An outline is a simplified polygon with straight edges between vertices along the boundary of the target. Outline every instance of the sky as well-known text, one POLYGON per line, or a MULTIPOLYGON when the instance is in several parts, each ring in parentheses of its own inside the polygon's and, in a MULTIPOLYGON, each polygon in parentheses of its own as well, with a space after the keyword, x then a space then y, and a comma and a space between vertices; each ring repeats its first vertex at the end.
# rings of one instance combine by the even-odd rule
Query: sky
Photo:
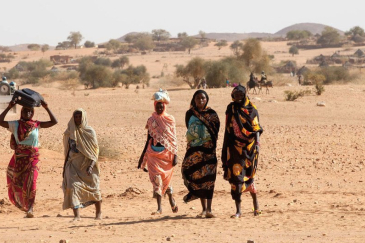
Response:
POLYGON ((51 0, 2 0, 0 4, 1 9, 0 20, 0 45, 5 46, 34 43, 54 46, 58 43, 66 40, 71 31, 80 31, 84 38, 82 42, 88 40, 99 43, 118 38, 130 32, 150 32, 154 29, 164 29, 170 32, 173 37, 182 32, 186 32, 190 35, 195 35, 201 30, 207 33, 213 32, 226 33, 242 33, 257 32, 274 33, 288 26, 298 23, 318 23, 328 25, 346 31, 355 26, 359 26, 365 29, 365 20, 363 12, 365 5, 365 1, 359 0, 306 0, 302 1, 284 0, 219 0, 185 0, 181 1, 171 0, 66 0, 59 1, 51 0))

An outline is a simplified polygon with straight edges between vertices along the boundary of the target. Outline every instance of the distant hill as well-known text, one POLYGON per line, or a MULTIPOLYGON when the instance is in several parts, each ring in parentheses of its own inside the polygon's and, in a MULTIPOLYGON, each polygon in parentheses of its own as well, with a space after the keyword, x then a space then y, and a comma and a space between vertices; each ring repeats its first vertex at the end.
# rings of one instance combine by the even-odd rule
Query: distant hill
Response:
MULTIPOLYGON (((268 33, 264 33, 252 32, 250 33, 206 33, 206 38, 210 39, 221 40, 233 41, 251 38, 263 38, 276 37, 280 37, 277 35, 268 33)), ((200 35, 194 35, 197 37, 200 35)))
POLYGON ((121 42, 125 42, 125 37, 128 35, 134 35, 140 33, 138 32, 130 32, 126 34, 121 37, 117 38, 116 40, 120 41, 121 42))
MULTIPOLYGON (((287 33, 288 32, 294 30, 306 30, 310 31, 313 35, 317 34, 321 34, 321 33, 327 25, 320 24, 314 23, 298 23, 300 24, 295 24, 282 29, 274 34, 280 36, 285 37, 287 33)), ((340 35, 344 35, 344 32, 338 29, 334 28, 335 29, 339 32, 340 35)), ((329 27, 331 27, 330 25, 329 27)))

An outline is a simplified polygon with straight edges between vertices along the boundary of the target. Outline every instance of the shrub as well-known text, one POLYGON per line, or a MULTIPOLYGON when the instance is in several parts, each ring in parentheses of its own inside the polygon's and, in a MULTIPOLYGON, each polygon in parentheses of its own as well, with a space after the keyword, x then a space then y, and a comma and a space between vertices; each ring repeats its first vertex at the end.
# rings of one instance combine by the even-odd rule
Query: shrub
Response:
POLYGON ((285 100, 288 101, 293 101, 299 98, 299 97, 303 97, 303 96, 311 94, 311 91, 307 89, 307 90, 294 91, 290 91, 288 90, 284 91, 285 96, 285 100))
POLYGON ((325 89, 322 83, 321 82, 317 82, 315 86, 316 91, 315 91, 317 95, 321 95, 325 90, 325 89))

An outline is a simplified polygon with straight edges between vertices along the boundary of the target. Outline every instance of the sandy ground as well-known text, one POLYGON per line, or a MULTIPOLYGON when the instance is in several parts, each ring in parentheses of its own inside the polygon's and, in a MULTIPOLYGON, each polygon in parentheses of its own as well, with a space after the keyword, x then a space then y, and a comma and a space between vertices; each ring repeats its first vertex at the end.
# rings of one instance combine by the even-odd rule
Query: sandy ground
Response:
MULTIPOLYGON (((220 159, 213 204, 214 219, 199 219, 195 217, 200 211, 200 204, 197 200, 185 205, 182 199, 187 192, 181 177, 180 167, 185 151, 185 137, 184 117, 194 90, 174 90, 169 91, 172 101, 167 111, 176 117, 179 143, 179 163, 176 167, 172 182, 179 211, 176 215, 171 212, 167 198, 163 199, 163 215, 151 216, 157 205, 152 196, 152 187, 147 174, 135 169, 146 138, 145 124, 153 109, 153 103, 150 99, 155 90, 151 88, 137 91, 120 89, 77 90, 74 95, 69 91, 39 87, 35 88, 45 97, 59 121, 58 126, 40 131, 41 152, 40 171, 35 209, 35 219, 25 219, 23 213, 8 202, 6 183, 6 168, 12 154, 9 145, 10 132, 0 128, 0 144, 1 150, 0 179, 0 242, 59 242, 62 238, 74 242, 160 242, 170 241, 179 242, 246 242, 250 239, 259 242, 365 242, 365 224, 364 163, 365 103, 364 93, 365 86, 357 85, 328 85, 322 96, 308 95, 294 102, 284 101, 284 90, 297 90, 302 87, 274 87, 269 94, 249 95, 260 111, 261 123, 265 130, 261 140, 261 151, 257 179, 259 201, 263 214, 258 217, 253 217, 251 197, 246 193, 243 197, 243 217, 239 219, 229 219, 235 211, 228 182, 223 180, 220 159), (81 210, 82 221, 71 224, 72 210, 62 211, 63 194, 61 189, 63 158, 61 142, 63 133, 74 109, 82 107, 87 110, 90 124, 96 130, 101 148, 101 187, 103 199, 103 221, 93 220, 95 210, 92 206, 81 210), (320 101, 325 101, 326 107, 315 106, 320 101)), ((230 101, 230 89, 208 89, 210 101, 209 105, 218 112, 223 128, 225 107, 230 101)), ((41 120, 48 119, 43 108, 37 108, 35 118, 41 120)), ((221 128, 217 154, 221 153, 223 132, 221 128)), ((7 120, 18 119, 19 109, 17 115, 8 115, 7 120)))

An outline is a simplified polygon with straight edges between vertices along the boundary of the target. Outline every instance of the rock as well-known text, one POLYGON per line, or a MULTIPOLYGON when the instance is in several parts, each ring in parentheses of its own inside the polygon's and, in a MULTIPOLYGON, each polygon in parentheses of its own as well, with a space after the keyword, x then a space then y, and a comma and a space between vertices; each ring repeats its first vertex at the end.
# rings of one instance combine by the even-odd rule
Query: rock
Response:
POLYGON ((288 83, 286 83, 286 86, 291 87, 292 87, 292 84, 288 83))
POLYGON ((269 100, 269 102, 274 103, 278 103, 278 101, 276 100, 269 100))
POLYGON ((171 241, 171 237, 167 237, 166 239, 167 241, 171 241))
POLYGON ((247 240, 247 243, 255 243, 255 241, 253 240, 247 240))
POLYGON ((69 240, 68 240, 63 239, 58 242, 60 243, 69 243, 69 240))
POLYGON ((189 209, 194 210, 195 210, 195 207, 192 207, 189 209))
POLYGON ((57 214, 56 218, 57 217, 62 217, 62 215, 61 214, 57 214))
POLYGON ((317 105, 318 106, 325 107, 326 106, 325 102, 321 101, 322 102, 318 102, 317 105))
POLYGON ((255 100, 261 101, 261 98, 257 97, 252 98, 255 100))

